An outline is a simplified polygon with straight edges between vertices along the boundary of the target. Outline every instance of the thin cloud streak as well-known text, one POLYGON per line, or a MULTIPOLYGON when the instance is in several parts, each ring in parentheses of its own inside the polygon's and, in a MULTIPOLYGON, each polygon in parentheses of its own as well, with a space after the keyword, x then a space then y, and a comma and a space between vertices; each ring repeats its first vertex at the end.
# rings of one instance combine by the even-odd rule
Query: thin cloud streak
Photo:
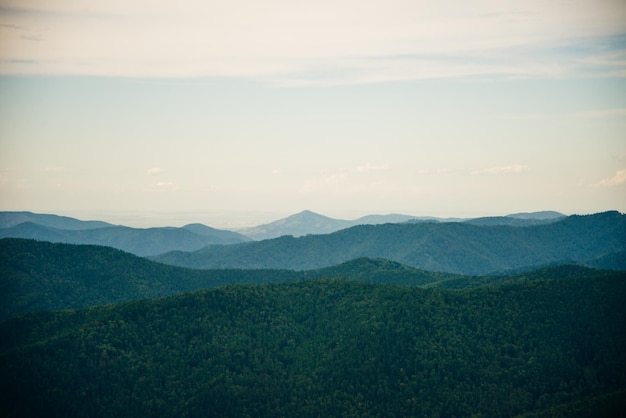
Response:
POLYGON ((322 1, 304 5, 281 1, 258 4, 244 1, 195 3, 183 5, 161 2, 85 2, 25 0, 17 7, 0 9, 0 47, 0 74, 57 74, 165 78, 237 77, 249 78, 284 87, 378 83, 430 78, 487 77, 554 77, 566 74, 625 75, 626 67, 624 43, 614 40, 625 32, 626 6, 621 2, 608 0, 582 2, 579 6, 565 8, 539 1, 525 2, 522 9, 479 1, 469 10, 426 2, 378 1, 367 3, 322 1))
POLYGON ((525 165, 517 164, 513 165, 498 166, 482 169, 471 171, 471 174, 476 175, 490 175, 513 174, 520 174, 529 171, 529 167, 525 165))
POLYGON ((604 187, 612 187, 621 185, 626 184, 626 169, 622 169, 617 171, 613 177, 602 179, 598 184, 599 186, 604 187))

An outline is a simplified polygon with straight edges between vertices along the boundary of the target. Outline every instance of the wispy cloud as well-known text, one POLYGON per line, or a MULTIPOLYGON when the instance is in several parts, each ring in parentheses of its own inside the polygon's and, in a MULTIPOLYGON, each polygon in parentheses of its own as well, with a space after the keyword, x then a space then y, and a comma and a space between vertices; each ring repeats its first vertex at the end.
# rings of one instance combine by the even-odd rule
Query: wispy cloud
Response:
POLYGON ((152 167, 148 169, 147 168, 146 173, 149 175, 156 175, 161 173, 164 171, 159 167, 152 167))
POLYGON ((598 119, 621 118, 626 118, 626 108, 611 108, 609 109, 595 109, 566 113, 524 113, 503 115, 502 117, 506 119, 533 120, 573 119, 598 119))
POLYGON ((575 6, 565 7, 540 0, 531 0, 518 5, 480 0, 464 11, 449 4, 419 1, 383 0, 367 2, 322 0, 306 3, 271 0, 264 2, 234 0, 220 4, 213 2, 123 2, 22 0, 19 6, 0 8, 1 25, 0 74, 77 74, 138 77, 201 77, 224 76, 252 78, 283 86, 377 83, 425 78, 492 77, 553 77, 565 74, 604 76, 626 76, 626 48, 623 39, 626 4, 618 0, 584 0, 575 6), (39 65, 26 65, 26 60, 39 65))
POLYGON ((529 167, 525 165, 517 164, 512 165, 508 165, 491 167, 482 169, 478 169, 470 172, 471 174, 478 175, 489 175, 512 174, 518 174, 523 173, 529 171, 529 167))
POLYGON ((68 168, 60 166, 49 166, 44 168, 44 172, 49 173, 62 173, 70 171, 68 169, 68 168))
POLYGON ((163 192, 172 191, 176 191, 180 189, 180 187, 176 183, 169 181, 161 181, 156 183, 148 190, 151 191, 163 192))
POLYGON ((389 168, 387 164, 383 164, 377 165, 369 163, 371 162, 367 162, 365 163, 357 166, 355 169, 356 172, 363 173, 388 170, 388 168, 389 168))
POLYGON ((599 186, 604 187, 609 187, 618 186, 626 184, 626 169, 623 169, 616 171, 615 175, 609 178, 602 179, 598 184, 599 186))
POLYGON ((444 174, 452 172, 452 170, 444 167, 445 168, 423 168, 416 170, 416 173, 420 175, 431 175, 444 174))

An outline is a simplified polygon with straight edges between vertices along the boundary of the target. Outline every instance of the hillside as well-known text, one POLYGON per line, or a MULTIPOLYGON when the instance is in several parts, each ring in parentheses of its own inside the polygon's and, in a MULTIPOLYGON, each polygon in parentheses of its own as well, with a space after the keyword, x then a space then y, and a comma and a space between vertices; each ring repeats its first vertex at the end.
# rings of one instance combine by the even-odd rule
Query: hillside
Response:
POLYGON ((369 215, 353 220, 348 220, 331 218, 305 209, 304 211, 270 223, 242 229, 239 232, 255 240, 264 240, 289 235, 297 237, 312 234, 327 234, 357 225, 373 225, 387 223, 396 223, 405 222, 416 218, 412 216, 399 214, 377 215, 369 215))
POLYGON ((601 271, 572 266, 559 266, 515 275, 486 277, 471 277, 425 271, 387 260, 362 258, 326 268, 306 271, 278 270, 246 270, 238 269, 216 270, 193 270, 160 264, 112 248, 84 245, 57 244, 17 239, 1 239, 0 244, 0 320, 28 312, 82 308, 139 299, 150 299, 173 295, 189 291, 236 283, 271 283, 323 278, 340 278, 372 283, 379 283, 440 288, 465 288, 531 280, 554 279, 568 279, 572 277, 624 277, 624 272, 601 271))
POLYGON ((554 222, 565 215, 552 211, 548 211, 528 213, 520 213, 496 217, 469 219, 452 218, 420 217, 399 214, 369 215, 352 220, 338 219, 328 217, 308 210, 304 211, 270 223, 242 229, 239 232, 255 240, 266 240, 288 235, 298 237, 313 234, 327 234, 358 225, 375 225, 389 223, 397 223, 410 222, 414 223, 429 222, 458 222, 465 221, 476 224, 497 225, 530 226, 554 222))
MULTIPOLYGON (((249 238, 235 232, 220 230, 199 224, 189 225, 179 228, 170 227, 150 228, 133 228, 122 226, 100 226, 96 228, 88 227, 79 221, 74 222, 67 222, 60 225, 67 227, 74 225, 74 228, 62 229, 29 221, 17 224, 10 227, 0 229, 0 238, 14 238, 35 239, 45 241, 75 244, 85 244, 109 246, 141 256, 152 256, 175 250, 192 251, 202 248, 208 245, 224 245, 249 241, 249 238)), ((44 220, 47 215, 36 216, 34 221, 44 220)))
POLYGON ((35 223, 40 225, 58 229, 71 230, 76 230, 91 229, 114 226, 112 224, 100 221, 85 221, 69 217, 50 214, 40 214, 24 211, 18 212, 0 211, 0 229, 9 228, 27 222, 35 223))
POLYGON ((156 298, 194 290, 235 283, 262 283, 281 282, 317 278, 344 278, 379 283, 389 283, 419 285, 457 278, 458 276, 426 272, 384 260, 359 259, 325 269, 300 272, 285 270, 193 270, 160 264, 113 248, 87 245, 57 244, 9 238, 0 240, 0 320, 27 312, 64 309, 76 309, 131 300, 156 298))
POLYGON ((38 417, 98 416, 103 417, 256 416, 314 416, 370 417, 379 416, 503 416, 560 411, 563 416, 591 416, 595 410, 612 416, 625 408, 626 370, 626 304, 626 280, 613 278, 577 279, 546 280, 460 291, 445 291, 334 280, 313 280, 281 284, 230 286, 153 301, 141 301, 86 310, 29 315, 0 323, 0 409, 5 416, 38 417))
POLYGON ((607 260, 617 266, 626 249, 626 216, 617 212, 606 212, 593 215, 580 216, 574 215, 552 223, 526 227, 473 225, 459 222, 437 223, 414 223, 373 225, 363 225, 341 230, 331 234, 306 236, 297 238, 286 236, 270 240, 226 246, 210 246, 194 252, 174 252, 155 257, 157 261, 174 265, 196 268, 269 268, 302 270, 326 267, 362 257, 387 259, 421 269, 471 275, 482 275, 554 264, 575 263, 593 266, 594 260, 607 260))
POLYGON ((303 278, 286 271, 244 271, 234 270, 206 271, 192 270, 160 264, 113 248, 99 246, 60 244, 19 239, 1 239, 0 244, 0 320, 27 312, 66 309, 74 309, 138 299, 156 298, 214 286, 237 283, 256 283, 293 280, 303 278))

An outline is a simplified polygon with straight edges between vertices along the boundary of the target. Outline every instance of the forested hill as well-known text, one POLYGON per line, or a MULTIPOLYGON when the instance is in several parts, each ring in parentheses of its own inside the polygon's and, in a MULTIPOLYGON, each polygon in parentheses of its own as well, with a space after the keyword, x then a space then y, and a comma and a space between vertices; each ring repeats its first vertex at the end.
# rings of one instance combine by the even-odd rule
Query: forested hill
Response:
POLYGON ((165 265, 108 247, 85 245, 59 244, 9 238, 0 240, 0 320, 27 312, 89 307, 137 299, 156 298, 194 290, 235 283, 257 283, 280 282, 326 277, 345 278, 372 282, 420 285, 459 278, 455 275, 427 272, 384 260, 362 259, 323 269, 310 271, 229 269, 225 270, 194 270, 165 265))
POLYGON ((313 235, 296 238, 287 236, 264 241, 227 246, 210 246, 194 252, 174 252, 155 257, 159 262, 194 268, 271 268, 304 270, 334 265, 359 257, 382 258, 427 270, 476 275, 480 275, 553 264, 576 263, 592 266, 599 262, 603 268, 626 269, 626 216, 615 211, 583 216, 574 215, 553 223, 527 227, 474 225, 466 223, 431 223, 368 225, 357 226, 326 235, 313 235))
POLYGON ((626 407, 626 303, 626 281, 621 278, 572 279, 568 280, 543 280, 460 291, 448 291, 334 280, 312 280, 279 284, 229 286, 152 301, 140 301, 79 311, 33 314, 0 323, 0 410, 4 416, 37 417, 96 416, 100 417, 315 416, 368 417, 382 416, 511 417, 529 412, 548 417, 555 410, 563 416, 618 416, 626 407))
POLYGON ((574 277, 624 277, 625 273, 595 270, 572 266, 560 266, 522 274, 492 277, 468 277, 451 274, 429 272, 386 260, 361 258, 327 268, 306 271, 229 269, 219 270, 194 270, 164 265, 111 248, 98 246, 59 244, 18 239, 1 239, 0 244, 0 320, 27 312, 66 309, 74 309, 138 299, 157 298, 194 290, 235 283, 271 283, 320 278, 342 278, 374 283, 387 283, 445 288, 462 288, 521 281, 556 278, 567 279, 574 277))
POLYGON ((0 227, 0 238, 21 238, 73 244, 84 244, 109 246, 141 256, 152 256, 175 250, 193 251, 214 244, 225 245, 250 241, 250 239, 241 234, 231 231, 215 229, 202 224, 192 224, 180 227, 133 228, 124 226, 118 226, 95 221, 81 221, 73 218, 61 217, 53 215, 45 215, 31 214, 27 212, 0 212, 0 225, 8 225, 4 228, 0 227))

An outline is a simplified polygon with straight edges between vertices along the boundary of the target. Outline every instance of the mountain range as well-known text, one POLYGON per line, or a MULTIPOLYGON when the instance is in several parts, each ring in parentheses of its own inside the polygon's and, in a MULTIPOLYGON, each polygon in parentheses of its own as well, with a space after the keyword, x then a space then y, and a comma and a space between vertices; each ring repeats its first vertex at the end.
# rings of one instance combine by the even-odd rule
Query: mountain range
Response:
POLYGON ((574 263, 607 268, 626 269, 626 215, 612 211, 591 215, 574 215, 546 224, 522 227, 506 225, 485 226, 462 222, 433 223, 429 222, 354 226, 329 234, 298 237, 286 236, 278 238, 227 246, 211 246, 192 252, 177 251, 157 256, 154 260, 168 264, 194 268, 265 268, 305 270, 335 265, 358 257, 383 258, 426 270, 473 275, 482 275, 563 263, 574 263))
POLYGON ((389 284, 446 289, 454 289, 555 278, 568 279, 575 277, 623 277, 626 273, 575 266, 556 266, 517 274, 479 277, 426 271, 384 259, 359 258, 329 267, 304 271, 261 269, 218 269, 196 270, 162 264, 109 247, 55 243, 13 238, 0 239, 0 320, 28 312, 84 308, 139 299, 154 299, 200 289, 243 283, 249 284, 274 283, 327 278, 338 278, 378 284, 389 284))
MULTIPOLYGON (((210 245, 227 245, 256 240, 263 240, 287 235, 300 236, 315 234, 326 234, 357 225, 411 222, 438 222, 463 221, 459 219, 447 219, 428 217, 418 218, 407 215, 394 214, 382 215, 370 215, 354 220, 333 219, 310 211, 304 211, 297 214, 266 224, 237 231, 221 230, 198 223, 189 224, 182 227, 133 228, 95 220, 85 221, 69 217, 50 214, 38 214, 30 212, 0 212, 0 238, 21 238, 64 243, 101 245, 114 247, 141 256, 155 256, 172 251, 195 251, 210 245)), ((535 212, 537 213, 510 215, 505 217, 479 218, 472 220, 477 224, 526 226, 552 222, 563 216, 557 212, 535 212)))
POLYGON ((11 417, 382 417, 622 417, 626 406, 626 308, 624 275, 555 277, 459 290, 444 290, 330 279, 309 280, 286 283, 223 286, 160 299, 142 300, 85 309, 23 315, 0 322, 0 415, 11 417))
MULTIPOLYGON (((0 416, 259 416, 469 416, 553 417, 622 416, 626 403, 626 304, 626 214, 606 213, 552 219, 501 217, 452 222, 425 220, 348 227, 332 233, 209 246, 193 252, 176 252, 163 255, 201 264, 236 265, 240 268, 198 270, 166 265, 110 247, 57 243, 16 238, 0 238, 0 416), (564 262, 608 267, 622 271, 594 269, 564 262), (423 266, 435 267, 439 272, 425 271, 423 266), (258 266, 284 266, 277 269, 262 269, 258 266), (510 272, 492 275, 478 272, 510 272)), ((110 230, 115 237, 124 227, 91 223, 45 216, 43 221, 56 225, 38 225, 30 215, 2 230, 27 230, 74 239, 82 234, 110 230)), ((211 237, 215 230, 198 223, 179 228, 155 228, 158 233, 173 231, 211 237)), ((143 235, 144 244, 169 236, 143 235)))
POLYGON ((73 218, 42 214, 35 214, 28 212, 1 212, 0 217, 0 238, 24 238, 45 241, 78 244, 89 244, 109 246, 132 253, 139 256, 152 256, 175 250, 190 251, 199 249, 209 245, 224 245, 251 241, 247 237, 236 232, 212 228, 201 224, 190 224, 182 227, 134 228, 110 224, 98 221, 81 221, 73 218))
POLYGON ((462 222, 466 221, 478 224, 528 226, 553 222, 566 216, 558 212, 547 211, 528 213, 520 213, 497 217, 469 219, 455 218, 420 217, 398 214, 376 215, 369 215, 353 220, 335 219, 307 210, 273 222, 249 228, 238 230, 243 234, 255 240, 264 240, 289 235, 297 237, 313 234, 327 234, 358 225, 375 225, 389 223, 418 222, 462 222))

